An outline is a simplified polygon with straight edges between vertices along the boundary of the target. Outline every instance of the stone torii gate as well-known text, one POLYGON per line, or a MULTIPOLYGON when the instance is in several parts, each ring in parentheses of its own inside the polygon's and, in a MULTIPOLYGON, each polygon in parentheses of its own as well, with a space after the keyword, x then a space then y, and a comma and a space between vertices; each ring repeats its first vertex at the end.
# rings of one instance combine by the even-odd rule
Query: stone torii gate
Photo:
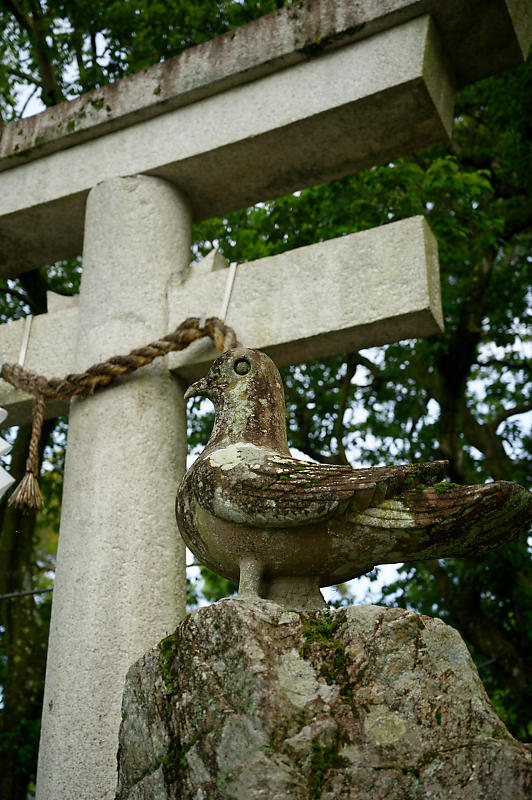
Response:
MULTIPOLYGON (((0 274, 6 277, 83 252, 83 274, 79 303, 61 305, 33 321, 25 366, 46 375, 64 375, 163 335, 188 316, 217 315, 231 289, 227 318, 243 343, 265 350, 281 365, 439 331, 442 327, 435 242, 423 218, 414 218, 239 266, 234 274, 216 252, 189 270, 190 223, 355 171, 446 139, 451 131, 454 89, 520 62, 530 39, 530 21, 525 0, 458 2, 316 0, 287 8, 143 72, 22 121, 5 126, 0 143, 0 274)), ((72 403, 44 705, 37 789, 39 800, 112 798, 116 779, 116 751, 124 675, 131 663, 175 627, 185 610, 184 546, 178 541, 173 509, 176 486, 186 465, 184 386, 204 372, 215 352, 204 340, 119 382, 112 390, 72 403)), ((31 401, 26 395, 0 382, 0 404, 10 411, 6 426, 29 420, 31 401)), ((18 360, 24 323, 20 321, 0 326, 0 348, 6 362, 18 360)), ((65 411, 59 402, 49 413, 65 411)))

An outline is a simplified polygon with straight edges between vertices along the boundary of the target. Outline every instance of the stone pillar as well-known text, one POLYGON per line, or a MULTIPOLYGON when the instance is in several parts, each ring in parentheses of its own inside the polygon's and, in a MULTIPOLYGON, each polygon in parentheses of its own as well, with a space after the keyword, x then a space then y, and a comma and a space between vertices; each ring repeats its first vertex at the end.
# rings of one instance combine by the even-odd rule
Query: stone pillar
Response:
MULTIPOLYGON (((184 549, 175 524, 174 497, 186 460, 186 422, 183 392, 166 368, 165 359, 159 359, 109 388, 71 405, 57 569, 51 625, 37 783, 38 800, 106 800, 114 796, 121 697, 127 668, 145 651, 173 629, 185 613, 184 549)), ((80 370, 97 361, 148 343, 182 321, 167 319, 167 288, 189 264, 190 216, 187 201, 172 185, 156 177, 136 176, 104 181, 91 191, 87 205, 76 363, 80 370)))

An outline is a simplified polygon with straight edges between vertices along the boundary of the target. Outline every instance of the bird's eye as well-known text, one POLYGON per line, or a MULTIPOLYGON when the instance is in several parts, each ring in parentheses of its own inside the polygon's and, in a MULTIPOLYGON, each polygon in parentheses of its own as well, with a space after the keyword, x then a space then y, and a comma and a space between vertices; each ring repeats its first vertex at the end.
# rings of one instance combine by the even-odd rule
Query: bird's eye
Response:
POLYGON ((235 361, 234 366, 234 371, 239 375, 244 375, 248 373, 251 367, 250 362, 244 358, 240 358, 235 361))

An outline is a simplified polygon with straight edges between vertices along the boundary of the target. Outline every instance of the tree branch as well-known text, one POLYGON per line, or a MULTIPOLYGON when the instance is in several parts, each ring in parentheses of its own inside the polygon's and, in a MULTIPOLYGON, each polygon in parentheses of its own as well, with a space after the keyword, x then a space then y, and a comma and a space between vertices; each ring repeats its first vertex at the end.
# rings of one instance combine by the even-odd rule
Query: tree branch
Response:
POLYGON ((344 419, 350 392, 351 382, 356 372, 357 366, 357 354, 349 354, 346 360, 346 373, 341 382, 338 404, 338 408, 333 431, 333 435, 336 440, 339 458, 344 465, 351 465, 347 457, 343 441, 344 431, 344 419))
POLYGON ((27 16, 21 12, 16 3, 11 0, 2 0, 2 3, 6 10, 11 13, 20 26, 27 32, 28 36, 31 36, 33 29, 33 24, 30 16, 27 16))
POLYGON ((21 302, 30 307, 30 309, 36 313, 40 313, 39 308, 35 303, 33 303, 29 297, 23 293, 15 289, 1 287, 0 292, 4 294, 9 295, 20 300, 21 302))
POLYGON ((48 593, 53 591, 53 586, 52 588, 38 589, 36 590, 20 591, 3 594, 0 595, 0 600, 10 599, 13 598, 34 595, 43 594, 48 593))
MULTIPOLYGON (((460 438, 462 424, 467 412, 465 405, 465 392, 472 366, 477 360, 478 348, 482 332, 482 320, 485 314, 488 301, 488 289, 492 275, 496 252, 492 246, 470 272, 469 284, 464 293, 465 298, 460 304, 458 323, 449 338, 447 347, 436 354, 436 363, 438 375, 437 399, 441 408, 440 421, 440 452, 450 463, 450 475, 452 480, 459 483, 468 483, 467 467, 460 438)), ((480 435, 477 421, 469 414, 471 425, 476 434, 480 435)))
POLYGON ((30 102, 35 95, 39 87, 39 86, 36 85, 30 93, 24 103, 20 111, 20 117, 23 117, 27 107, 30 102))
POLYGON ((42 88, 43 84, 38 78, 15 67, 7 66, 7 72, 17 78, 23 81, 34 84, 38 88, 42 88))
POLYGON ((97 51, 96 30, 91 29, 90 33, 90 37, 91 49, 93 56, 93 65, 95 66, 97 63, 98 54, 97 51))
POLYGON ((482 452, 486 458, 487 469, 495 480, 511 480, 514 469, 514 464, 507 454, 501 440, 497 435, 492 424, 480 424, 467 407, 466 407, 461 409, 460 420, 462 429, 467 442, 482 452))
POLYGON ((376 376, 380 375, 381 370, 379 366, 364 356, 360 352, 356 352, 353 356, 355 366, 358 365, 362 366, 369 370, 372 375, 376 376))
POLYGON ((481 367, 490 366, 498 367, 503 366, 513 370, 520 370, 524 369, 528 370, 530 368, 530 364, 527 360, 513 361, 506 359, 489 358, 483 361, 476 360, 476 364, 481 367))
MULTIPOLYGON (((13 0, 3 0, 4 7, 13 15, 15 19, 28 35, 30 51, 38 66, 41 80, 39 84, 41 88, 41 97, 46 106, 53 105, 65 99, 52 60, 51 50, 45 37, 50 34, 50 21, 48 14, 37 0, 33 0, 28 4, 32 11, 30 14, 24 14, 13 0)), ((22 79, 27 81, 27 76, 22 79)))
POLYGON ((528 412, 528 411, 532 410, 532 402, 522 404, 510 409, 506 409, 497 415, 494 420, 490 421, 487 425, 492 428, 495 432, 499 425, 508 418, 512 416, 528 412))
POLYGON ((76 63, 77 63, 80 80, 82 83, 85 71, 85 65, 83 61, 83 56, 82 49, 78 41, 76 41, 75 50, 76 63))

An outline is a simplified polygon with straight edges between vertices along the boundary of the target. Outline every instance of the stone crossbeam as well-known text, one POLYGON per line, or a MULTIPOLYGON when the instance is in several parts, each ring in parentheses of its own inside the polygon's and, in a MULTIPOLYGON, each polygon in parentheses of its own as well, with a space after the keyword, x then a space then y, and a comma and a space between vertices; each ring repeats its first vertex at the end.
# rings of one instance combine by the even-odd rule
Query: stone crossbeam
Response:
POLYGON ((364 40, 157 116, 0 172, 0 275, 11 276, 21 271, 81 253, 85 203, 89 189, 105 180, 132 174, 148 174, 166 179, 186 193, 195 219, 207 218, 322 181, 327 181, 446 139, 452 126, 454 89, 434 24, 427 15, 364 40))
MULTIPOLYGON (((234 327, 242 343, 265 351, 281 366, 325 357, 333 354, 438 332, 443 326, 440 299, 437 245, 424 217, 415 217, 240 265, 236 272, 226 321, 234 327)), ((25 363, 26 367, 48 377, 61 377, 75 370, 75 332, 78 327, 78 307, 66 307, 34 318, 25 363)), ((230 270, 217 268, 225 263, 218 255, 193 266, 169 288, 168 302, 170 325, 175 326, 188 316, 219 315, 230 270)), ((188 384, 205 373, 216 353, 209 340, 200 340, 184 351, 169 355, 169 368, 188 384)), ((0 405, 9 411, 8 425, 21 424, 30 420, 32 398, 0 380, 0 405)), ((17 362, 25 321, 19 320, 0 325, 4 361, 17 362)), ((49 403, 48 416, 68 412, 67 403, 49 403)), ((102 358, 118 355, 111 346, 102 358)), ((148 342, 130 341, 130 349, 148 342)))
POLYGON ((451 61, 455 83, 458 88, 520 63, 527 54, 532 32, 532 14, 527 0, 445 0, 357 0, 313 0, 284 7, 251 23, 114 83, 91 91, 71 101, 57 105, 40 114, 5 125, 0 140, 0 170, 94 138, 263 77, 313 57, 367 38, 425 14, 433 16, 444 49, 451 61))
POLYGON ((444 140, 449 133, 453 110, 453 89, 520 62, 531 39, 532 17, 527 0, 473 0, 465 5, 457 0, 386 0, 363 0, 355 5, 347 0, 315 0, 307 4, 297 3, 143 72, 27 119, 4 125, 0 138, 0 276, 7 276, 81 253, 85 202, 91 187, 104 180, 140 172, 165 178, 187 193, 195 219, 206 218, 354 171, 444 140))
MULTIPOLYGON (((37 316, 32 321, 24 366, 48 377, 65 375, 72 371, 75 358, 75 333, 78 327, 78 309, 77 305, 37 316)), ((31 420, 32 397, 0 379, 0 405, 8 410, 8 418, 4 421, 5 426, 25 424, 31 420)), ((25 319, 0 324, 1 361, 11 363, 18 363, 23 339, 25 319)), ((61 401, 47 403, 47 416, 54 417, 67 414, 69 404, 61 401)))

